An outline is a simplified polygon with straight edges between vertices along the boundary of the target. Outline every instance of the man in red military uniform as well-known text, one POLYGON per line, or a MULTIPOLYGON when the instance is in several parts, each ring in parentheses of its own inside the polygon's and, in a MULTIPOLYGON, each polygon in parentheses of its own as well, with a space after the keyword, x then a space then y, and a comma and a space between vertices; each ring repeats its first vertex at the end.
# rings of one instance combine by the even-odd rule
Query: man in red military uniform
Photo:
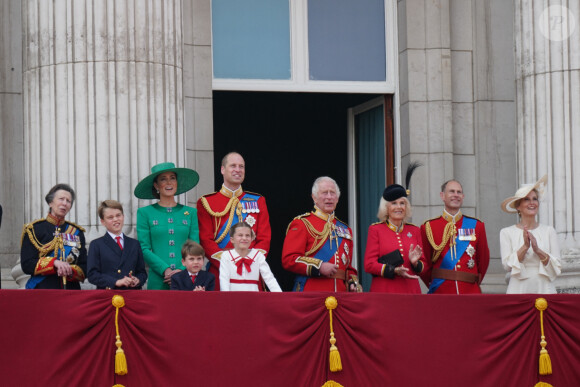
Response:
POLYGON ((361 288, 358 283, 357 272, 352 266, 353 246, 352 232, 348 225, 337 219, 334 214, 340 194, 338 186, 334 180, 328 177, 320 177, 315 182, 312 189, 312 197, 314 201, 315 211, 296 217, 289 225, 284 243, 282 255, 282 264, 285 269, 297 274, 293 288, 294 291, 357 291, 361 288))
POLYGON ((444 204, 444 210, 442 216, 425 222, 421 227, 424 254, 428 266, 421 276, 429 286, 429 294, 452 294, 481 293, 480 285, 486 273, 489 263, 489 252, 484 223, 477 219, 465 216, 460 212, 464 196, 461 184, 454 179, 442 184, 440 196, 444 204))
POLYGON ((249 248, 260 249, 266 256, 270 247, 271 232, 268 212, 265 198, 258 194, 243 191, 241 186, 245 177, 245 163, 243 158, 239 153, 231 152, 222 159, 221 172, 223 176, 223 184, 220 191, 202 196, 197 203, 197 210, 200 242, 210 262, 209 271, 215 275, 215 290, 219 290, 219 270, 221 251, 233 249, 229 234, 231 226, 243 220, 251 226, 257 236, 249 248))

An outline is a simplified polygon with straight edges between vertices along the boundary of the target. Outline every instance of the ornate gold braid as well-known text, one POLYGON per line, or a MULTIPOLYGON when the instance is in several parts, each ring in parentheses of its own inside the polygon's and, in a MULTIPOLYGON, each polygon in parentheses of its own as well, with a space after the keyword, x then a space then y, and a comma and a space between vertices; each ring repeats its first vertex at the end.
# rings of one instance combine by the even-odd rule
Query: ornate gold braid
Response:
POLYGON ((234 196, 229 201, 225 208, 222 212, 216 212, 211 209, 207 200, 204 196, 201 199, 202 205, 209 214, 214 217, 215 221, 215 227, 214 238, 216 243, 220 243, 225 237, 229 231, 233 220, 234 213, 238 212, 237 213, 239 219, 241 222, 241 216, 240 203, 238 198, 234 196), (218 228, 218 218, 220 218, 227 214, 229 211, 229 216, 228 221, 224 230, 222 234, 217 238, 218 228))
POLYGON ((434 240, 432 230, 429 222, 427 222, 425 226, 426 234, 429 241, 432 247, 437 253, 432 257, 432 262, 436 262, 440 255, 443 249, 449 241, 451 237, 454 237, 455 231, 455 226, 452 222, 448 222, 444 230, 441 244, 437 245, 434 240))
POLYGON ((45 244, 46 245, 41 245, 35 235, 32 225, 28 225, 25 229, 25 231, 34 247, 39 251, 39 257, 45 257, 50 251, 54 251, 54 258, 59 259, 57 255, 58 249, 62 250, 64 255, 64 243, 62 237, 60 234, 51 241, 45 244))
POLYGON ((321 232, 317 231, 313 225, 306 219, 301 218, 306 227, 309 234, 313 237, 315 241, 311 249, 305 253, 305 256, 310 256, 310 254, 317 250, 324 244, 326 240, 331 234, 333 224, 328 222, 325 225, 321 232))

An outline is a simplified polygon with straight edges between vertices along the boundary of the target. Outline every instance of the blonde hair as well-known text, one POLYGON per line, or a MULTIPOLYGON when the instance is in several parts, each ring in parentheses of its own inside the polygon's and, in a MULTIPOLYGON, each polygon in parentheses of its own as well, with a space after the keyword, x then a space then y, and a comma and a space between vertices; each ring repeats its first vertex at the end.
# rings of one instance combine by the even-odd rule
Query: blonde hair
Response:
MULTIPOLYGON (((388 206, 392 203, 381 197, 379 206, 377 214, 378 221, 384 222, 388 220, 388 206)), ((412 207, 410 202, 407 197, 402 197, 405 201, 405 211, 404 222, 408 222, 412 215, 412 207)))

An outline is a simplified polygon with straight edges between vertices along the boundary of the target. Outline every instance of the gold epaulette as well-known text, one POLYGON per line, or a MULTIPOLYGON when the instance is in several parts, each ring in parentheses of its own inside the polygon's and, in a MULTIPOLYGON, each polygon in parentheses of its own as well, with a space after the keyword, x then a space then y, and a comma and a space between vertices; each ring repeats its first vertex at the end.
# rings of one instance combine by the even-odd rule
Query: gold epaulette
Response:
POLYGON ((287 227, 286 234, 288 233, 290 226, 294 220, 297 220, 307 216, 311 215, 311 213, 305 213, 300 215, 299 215, 294 218, 288 225, 287 227))
POLYGON ((350 228, 350 226, 345 222, 336 217, 334 218, 338 221, 339 221, 345 225, 350 228))
POLYGON ((217 191, 210 193, 200 196, 203 197, 208 197, 215 194, 219 192, 220 191, 217 191))
POLYGON ((441 217, 442 216, 437 216, 439 217, 435 217, 427 220, 422 224, 425 225, 430 222, 435 220, 441 217))
POLYGON ((45 218, 41 218, 29 223, 24 224, 23 227, 20 241, 20 245, 22 246, 22 242, 27 229, 31 229, 35 223, 36 223, 47 220, 45 218))
POLYGON ((75 223, 68 221, 65 222, 68 223, 71 225, 75 227, 84 233, 85 231, 85 229, 81 226, 75 223))
POLYGON ((415 224, 411 223, 405 223, 405 225, 410 225, 416 227, 417 227, 415 224))
POLYGON ((261 197, 264 196, 258 193, 247 191, 244 190, 243 192, 246 193, 259 196, 261 197))
POLYGON ((224 252, 225 251, 219 251, 215 253, 210 257, 217 260, 220 261, 221 261, 221 257, 224 252))

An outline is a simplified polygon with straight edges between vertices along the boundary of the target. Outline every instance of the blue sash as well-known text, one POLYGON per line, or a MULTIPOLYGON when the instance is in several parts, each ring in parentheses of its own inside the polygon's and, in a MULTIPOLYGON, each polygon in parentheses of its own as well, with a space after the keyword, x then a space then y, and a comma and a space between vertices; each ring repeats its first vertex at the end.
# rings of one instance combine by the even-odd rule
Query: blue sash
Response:
MULTIPOLYGON (((33 289, 41 282, 47 277, 43 275, 32 275, 28 280, 25 286, 26 289, 33 289)), ((71 246, 67 245, 65 241, 64 246, 64 258, 68 257, 73 247, 77 246, 71 246)), ((80 230, 78 228, 74 227, 75 232, 71 233, 67 233, 70 235, 77 236, 80 230)), ((60 257, 60 248, 56 253, 57 253, 56 257, 60 257)), ((54 252, 46 256, 49 257, 54 257, 54 252)), ((67 226, 67 232, 71 227, 72 226, 67 226)), ((64 237, 63 240, 66 240, 64 237)))
MULTIPOLYGON (((440 267, 442 269, 453 270, 456 264, 464 254, 471 240, 458 240, 456 236, 456 255, 455 260, 451 257, 451 253, 452 249, 450 247, 446 254, 443 258, 440 267)), ((472 218, 467 217, 463 216, 462 229, 475 229, 477 220, 472 218)), ((443 279, 437 278, 433 279, 429 288, 428 294, 433 294, 445 280, 443 279)))
MULTIPOLYGON (((241 203, 246 202, 255 202, 255 206, 257 207, 257 202, 260 197, 259 195, 253 195, 246 192, 240 201, 241 203)), ((224 250, 230 241, 230 236, 227 232, 224 238, 218 245, 220 249, 224 250)), ((233 217, 230 227, 238 223, 239 222, 238 218, 234 213, 233 217)), ((225 230, 226 226, 228 222, 225 222, 220 229, 217 235, 221 235, 225 230)), ((245 220, 249 213, 247 212, 242 212, 242 220, 245 220)))
MULTIPOLYGON (((336 247, 331 247, 330 242, 330 238, 328 238, 321 248, 317 251, 313 257, 319 259, 324 262, 328 262, 335 254, 338 250, 338 247, 342 244, 343 238, 337 235, 337 240, 336 247)), ((293 291, 298 291, 302 292, 307 281, 309 277, 301 275, 297 275, 294 282, 293 291)), ((338 226, 347 228, 346 225, 337 220, 335 225, 338 226)))

